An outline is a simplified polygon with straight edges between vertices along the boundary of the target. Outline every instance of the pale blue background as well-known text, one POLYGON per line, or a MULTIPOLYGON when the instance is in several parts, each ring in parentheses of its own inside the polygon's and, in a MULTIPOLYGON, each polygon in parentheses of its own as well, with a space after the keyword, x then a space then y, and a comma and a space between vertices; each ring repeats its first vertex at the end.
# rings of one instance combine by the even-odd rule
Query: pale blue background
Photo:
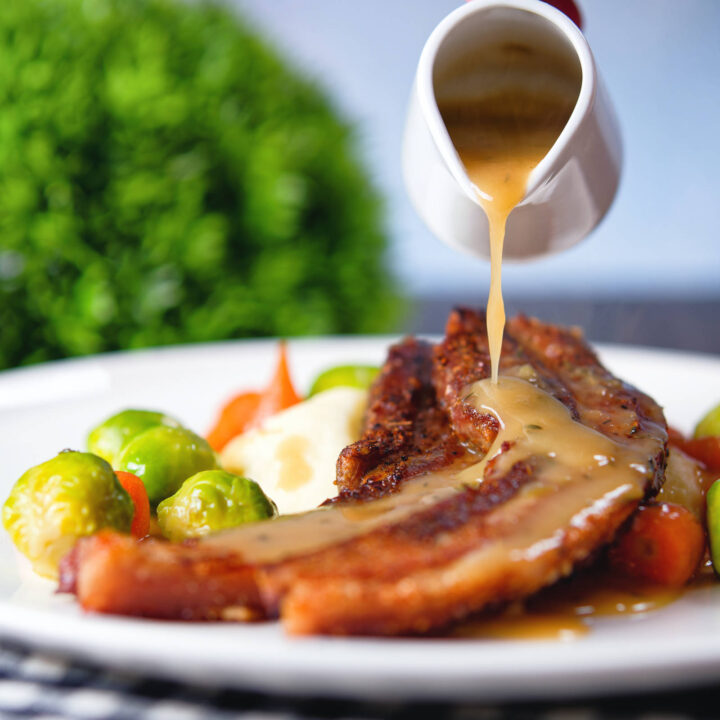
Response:
MULTIPOLYGON (((580 245, 562 255, 505 269, 505 288, 508 295, 571 295, 601 297, 720 297, 720 0, 581 0, 586 33, 620 117, 625 147, 625 163, 619 195, 602 225, 580 245)), ((329 90, 343 112, 356 124, 368 166, 387 199, 389 228, 393 240, 392 265, 409 293, 428 296, 484 293, 488 283, 488 265, 458 254, 437 242, 415 216, 402 185, 399 154, 407 100, 417 60, 426 38, 438 21, 460 3, 455 0, 233 0, 237 6, 329 90)))

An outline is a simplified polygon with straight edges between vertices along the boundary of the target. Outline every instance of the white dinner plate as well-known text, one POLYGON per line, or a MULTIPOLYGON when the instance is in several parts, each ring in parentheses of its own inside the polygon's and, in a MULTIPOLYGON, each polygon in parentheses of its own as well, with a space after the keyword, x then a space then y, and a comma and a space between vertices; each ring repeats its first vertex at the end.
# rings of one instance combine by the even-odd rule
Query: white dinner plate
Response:
MULTIPOLYGON (((0 529, 0 634, 33 645, 118 668, 196 682, 283 693, 378 699, 516 699, 546 696, 558 698, 586 694, 662 688, 720 678, 720 586, 693 590, 671 605, 644 616, 601 618, 589 634, 568 642, 459 639, 347 639, 286 637, 278 624, 191 624, 84 615, 69 596, 55 595, 53 585, 34 576, 17 558, 6 533, 0 529)), ((6 497, 14 481, 29 467, 49 458, 62 448, 82 448, 88 429, 106 416, 127 406, 164 409, 201 433, 207 429, 219 404, 233 392, 266 383, 274 361, 275 342, 238 342, 107 355, 0 373, 0 499, 6 497)), ((709 406, 720 401, 720 358, 605 345, 600 352, 608 367, 661 402, 671 423, 686 431, 709 406)), ((297 340, 290 343, 291 364, 299 387, 306 389, 314 373, 330 365, 348 362, 382 362, 389 338, 297 340)))

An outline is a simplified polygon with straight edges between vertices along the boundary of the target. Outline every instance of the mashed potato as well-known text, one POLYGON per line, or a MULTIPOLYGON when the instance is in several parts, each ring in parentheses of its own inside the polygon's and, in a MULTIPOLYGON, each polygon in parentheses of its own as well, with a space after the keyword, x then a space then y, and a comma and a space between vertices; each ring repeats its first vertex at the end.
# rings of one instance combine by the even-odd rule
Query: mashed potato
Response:
POLYGON ((338 387, 323 392, 267 419, 260 428, 251 430, 232 440, 222 452, 221 461, 224 468, 232 472, 243 475, 259 483, 263 490, 276 504, 280 514, 302 512, 315 508, 325 500, 338 494, 334 482, 337 457, 342 449, 359 438, 363 413, 367 402, 367 391, 348 387, 338 387))

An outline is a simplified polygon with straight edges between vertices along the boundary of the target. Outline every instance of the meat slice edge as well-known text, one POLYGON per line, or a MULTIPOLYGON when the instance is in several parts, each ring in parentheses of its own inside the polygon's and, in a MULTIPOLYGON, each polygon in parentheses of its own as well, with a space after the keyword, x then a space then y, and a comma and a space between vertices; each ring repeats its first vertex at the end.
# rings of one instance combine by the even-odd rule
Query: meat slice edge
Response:
POLYGON ((172 544, 165 540, 148 539, 139 542, 130 536, 104 530, 92 536, 80 539, 73 550, 62 562, 60 592, 73 592, 84 609, 93 612, 165 619, 198 620, 212 620, 226 617, 228 609, 241 609, 247 617, 264 617, 265 609, 258 591, 255 572, 237 553, 208 548, 199 543, 172 544))
POLYGON ((433 359, 433 344, 412 338, 407 338, 389 349, 388 357, 378 377, 371 387, 362 437, 341 452, 337 463, 336 484, 339 488, 339 496, 332 501, 369 500, 397 491, 407 479, 462 462, 468 454, 454 433, 444 410, 439 406, 432 381, 433 359))

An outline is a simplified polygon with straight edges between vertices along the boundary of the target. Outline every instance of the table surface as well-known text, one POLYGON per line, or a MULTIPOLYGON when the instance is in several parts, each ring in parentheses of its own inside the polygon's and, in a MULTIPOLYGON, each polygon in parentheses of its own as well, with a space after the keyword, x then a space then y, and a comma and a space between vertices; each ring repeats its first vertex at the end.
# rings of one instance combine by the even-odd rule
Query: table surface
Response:
MULTIPOLYGON (((312 718, 337 718, 409 720, 418 718, 503 720, 507 719, 544 718, 551 720, 595 720, 607 717, 670 720, 718 717, 717 707, 720 702, 720 685, 689 688, 680 692, 586 699, 567 703, 508 703, 499 705, 430 703, 362 703, 323 699, 302 699, 202 688, 117 672, 28 650, 17 644, 0 643, 0 717, 87 718, 108 718, 112 720, 177 720, 241 718, 248 720, 284 720, 312 718)), ((508 316, 521 311, 551 322, 580 325, 592 340, 716 353, 720 353, 720 299, 680 302, 662 301, 510 300, 507 304, 508 316)), ((482 305, 477 297, 457 304, 441 297, 417 302, 407 326, 411 332, 441 333, 452 304, 482 305)))
MULTIPOLYGON (((642 299, 612 300, 596 300, 580 298, 537 299, 505 297, 507 317, 520 312, 537 317, 544 321, 564 325, 575 325, 581 327, 589 339, 596 342, 607 342, 720 354, 720 295, 713 297, 692 300, 642 299)), ((428 297, 412 303, 408 325, 411 332, 442 333, 446 319, 453 305, 467 305, 473 307, 484 307, 485 297, 463 297, 459 301, 441 297, 428 297)))

